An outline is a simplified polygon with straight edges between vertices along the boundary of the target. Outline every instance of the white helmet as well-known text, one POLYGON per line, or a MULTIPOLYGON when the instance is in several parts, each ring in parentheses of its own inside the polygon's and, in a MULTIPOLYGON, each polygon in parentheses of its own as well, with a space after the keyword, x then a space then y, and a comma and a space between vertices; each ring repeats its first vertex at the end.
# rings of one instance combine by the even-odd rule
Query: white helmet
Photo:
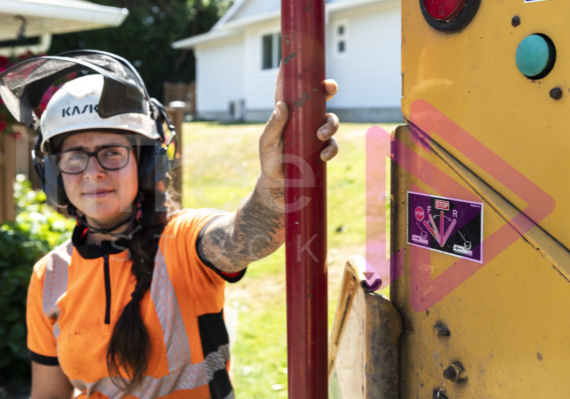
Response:
POLYGON ((34 166, 49 201, 58 206, 68 206, 69 202, 64 189, 60 171, 57 166, 57 156, 51 152, 62 142, 53 142, 58 135, 61 140, 65 133, 99 129, 124 131, 139 134, 149 139, 152 145, 141 144, 138 162, 139 180, 139 189, 145 191, 165 191, 168 185, 172 163, 167 154, 168 148, 177 134, 162 104, 149 96, 143 81, 137 71, 127 60, 114 54, 93 50, 77 50, 53 56, 47 56, 26 60, 0 73, 0 96, 15 119, 33 128, 41 127, 41 140, 36 143, 33 152, 34 166), (96 74, 77 78, 65 84, 52 98, 38 123, 34 110, 39 105, 47 89, 64 76, 81 71, 91 72, 96 74), (162 123, 167 124, 171 134, 166 143, 162 123))
POLYGON ((42 134, 41 151, 46 151, 45 143, 57 135, 74 131, 97 129, 104 129, 123 130, 137 133, 158 141, 161 137, 156 128, 156 121, 151 118, 148 103, 145 102, 145 113, 125 113, 105 118, 101 118, 98 113, 98 105, 102 95, 104 84, 104 77, 97 74, 77 78, 63 85, 55 94, 49 102, 41 118, 40 126, 42 134))

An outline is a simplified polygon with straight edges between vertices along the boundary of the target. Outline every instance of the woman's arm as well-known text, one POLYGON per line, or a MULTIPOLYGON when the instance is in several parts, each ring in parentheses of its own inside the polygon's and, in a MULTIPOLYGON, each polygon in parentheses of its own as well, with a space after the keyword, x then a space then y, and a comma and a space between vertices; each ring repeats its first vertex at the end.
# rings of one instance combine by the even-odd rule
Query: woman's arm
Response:
POLYGON ((60 366, 46 366, 32 361, 32 384, 31 399, 68 399, 73 398, 74 388, 67 377, 63 372, 60 366))
POLYGON ((274 252, 284 242, 284 213, 278 209, 282 206, 283 187, 272 188, 271 183, 261 176, 257 183, 255 190, 244 199, 237 212, 223 215, 207 226, 200 249, 202 256, 220 270, 229 273, 235 273, 245 268, 251 262, 262 258, 274 252))
MULTIPOLYGON (((220 270, 229 273, 235 273, 245 268, 250 263, 269 255, 281 246, 285 238, 284 187, 283 160, 283 144, 282 135, 288 116, 287 106, 282 101, 282 78, 281 72, 277 85, 275 109, 261 136, 259 146, 261 173, 254 190, 242 202, 237 212, 224 215, 207 226, 200 244, 199 250, 202 256, 220 270)), ((321 153, 321 160, 328 161, 338 153, 338 146, 332 137, 338 129, 338 118, 333 114, 327 114, 326 123, 318 129, 317 136, 322 142, 327 142, 327 146, 321 153)), ((332 98, 338 89, 337 83, 329 79, 325 84, 328 99, 332 98)))

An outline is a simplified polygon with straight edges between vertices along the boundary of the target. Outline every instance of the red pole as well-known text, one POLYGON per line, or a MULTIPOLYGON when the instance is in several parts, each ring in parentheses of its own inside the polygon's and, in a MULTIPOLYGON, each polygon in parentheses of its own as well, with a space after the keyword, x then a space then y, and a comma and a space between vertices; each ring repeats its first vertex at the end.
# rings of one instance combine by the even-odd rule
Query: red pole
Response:
POLYGON ((326 399, 328 395, 327 276, 326 253, 326 167, 319 155, 325 144, 316 138, 316 131, 325 122, 326 102, 324 85, 325 75, 325 0, 282 0, 282 44, 285 100, 289 110, 289 120, 284 134, 285 158, 286 248, 288 359, 289 398, 302 399, 326 399))

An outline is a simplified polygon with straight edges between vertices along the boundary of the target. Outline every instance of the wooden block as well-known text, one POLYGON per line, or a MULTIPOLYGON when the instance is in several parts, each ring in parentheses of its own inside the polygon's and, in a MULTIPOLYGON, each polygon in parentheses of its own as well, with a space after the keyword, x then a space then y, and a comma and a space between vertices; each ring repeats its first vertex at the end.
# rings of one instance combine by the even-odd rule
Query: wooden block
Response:
POLYGON ((402 329, 401 317, 388 298, 364 288, 364 259, 360 257, 353 257, 347 263, 341 287, 341 292, 329 343, 329 375, 331 399, 397 399, 399 395, 398 372, 398 355, 399 339, 402 329))

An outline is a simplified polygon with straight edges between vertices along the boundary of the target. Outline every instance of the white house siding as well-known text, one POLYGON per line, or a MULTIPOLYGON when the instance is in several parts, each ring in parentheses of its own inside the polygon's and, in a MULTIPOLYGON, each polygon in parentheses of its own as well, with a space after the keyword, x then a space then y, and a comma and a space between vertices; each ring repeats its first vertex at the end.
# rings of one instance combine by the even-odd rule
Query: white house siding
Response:
POLYGON ((211 42, 196 47, 197 101, 197 112, 201 117, 220 120, 235 119, 240 119, 241 106, 240 102, 245 100, 243 79, 244 75, 244 50, 243 35, 240 34, 222 41, 211 42), (235 114, 233 118, 229 113, 230 101, 235 103, 235 114))
POLYGON ((280 9, 281 5, 281 0, 249 0, 230 18, 228 22, 250 17, 255 15, 262 14, 272 11, 280 9))
MULTIPOLYGON (((401 90, 400 56, 401 38, 400 14, 401 10, 400 1, 390 1, 352 9, 331 13, 326 29, 327 41, 327 77, 333 78, 339 83, 340 93, 328 103, 328 110, 337 114, 342 121, 394 122, 403 120, 400 108, 401 90), (348 22, 347 54, 336 56, 335 51, 334 30, 339 22, 348 22)), ((247 121, 262 121, 268 118, 272 110, 277 69, 266 71, 261 70, 261 36, 273 32, 280 31, 280 21, 277 19, 263 24, 249 25, 245 34, 246 59, 245 72, 245 92, 247 111, 247 121)))
MULTIPOLYGON (((229 18, 227 22, 234 21, 241 19, 245 19, 257 15, 268 13, 272 11, 279 10, 281 7, 281 0, 249 0, 238 10, 229 18)), ((327 4, 337 2, 341 2, 344 0, 325 0, 327 4)))
POLYGON ((275 97, 275 88, 278 72, 278 68, 267 70, 262 70, 262 50, 261 46, 262 42, 262 36, 268 34, 280 31, 280 19, 276 19, 265 23, 248 26, 245 32, 245 50, 246 56, 244 81, 245 79, 245 92, 247 112, 247 120, 252 121, 262 121, 267 120, 272 111, 275 97))
MULTIPOLYGON (((335 112, 342 121, 393 122, 403 120, 400 109, 401 87, 400 61, 401 33, 400 15, 401 9, 400 0, 380 0, 374 4, 356 7, 330 13, 327 23, 327 77, 336 79, 340 87, 340 93, 328 103, 329 112, 335 112), (347 53, 341 56, 334 55, 334 30, 340 21, 347 22, 347 53)), ((277 68, 270 70, 261 70, 261 36, 280 31, 280 18, 273 18, 263 22, 247 24, 243 32, 229 38, 212 41, 196 45, 197 54, 197 102, 198 112, 201 117, 223 120, 232 119, 228 111, 230 102, 236 102, 243 98, 246 111, 242 114, 244 119, 250 121, 265 121, 272 112, 277 68)), ((278 6, 279 0, 248 0, 228 22, 273 10, 278 6)))
POLYGON ((403 120, 400 109, 401 89, 400 57, 401 39, 401 28, 400 19, 401 7, 399 1, 393 1, 338 12, 331 15, 327 27, 327 76, 333 78, 339 83, 340 92, 328 104, 329 111, 334 112, 344 121, 362 121, 379 122, 403 120), (346 42, 346 53, 342 55, 335 55, 334 29, 342 22, 346 22, 347 33, 346 42))

